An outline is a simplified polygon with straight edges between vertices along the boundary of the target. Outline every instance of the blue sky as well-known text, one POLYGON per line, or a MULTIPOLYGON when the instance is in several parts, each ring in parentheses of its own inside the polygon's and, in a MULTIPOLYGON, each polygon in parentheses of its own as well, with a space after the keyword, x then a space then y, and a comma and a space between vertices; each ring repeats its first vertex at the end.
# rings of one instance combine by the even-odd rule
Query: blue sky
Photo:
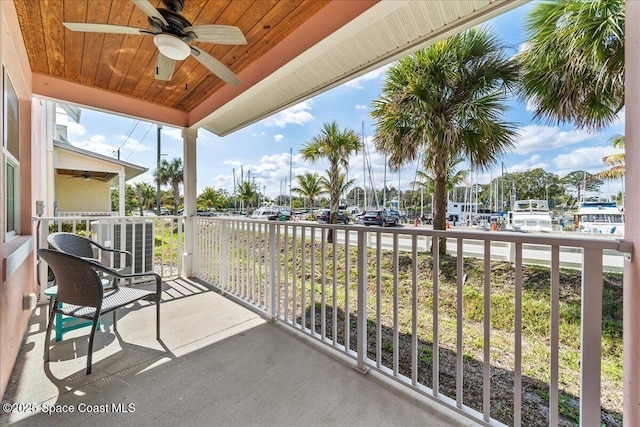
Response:
MULTIPOLYGON (((268 197, 275 197, 281 192, 289 178, 290 150, 293 150, 292 166, 295 186, 295 176, 311 170, 323 174, 327 164, 306 164, 299 155, 300 148, 319 133, 324 123, 335 120, 342 127, 348 127, 364 135, 371 166, 371 175, 377 188, 381 188, 384 181, 384 158, 374 151, 370 142, 374 129, 369 114, 371 103, 380 94, 386 67, 383 67, 227 136, 220 138, 207 131, 200 130, 197 144, 197 178, 199 192, 206 186, 233 191, 233 169, 239 177, 241 165, 246 176, 250 170, 252 179, 268 197)), ((485 183, 501 172, 501 162, 510 173, 540 167, 561 177, 574 170, 585 170, 593 173, 605 169, 601 157, 616 151, 611 147, 610 139, 613 134, 624 134, 624 115, 605 132, 594 134, 568 126, 558 126, 532 121, 532 115, 525 105, 513 100, 504 119, 516 124, 518 133, 513 150, 500 159, 495 170, 477 174, 477 182, 485 183)), ((151 174, 156 166, 156 124, 85 109, 83 109, 80 124, 72 123, 63 115, 58 114, 58 123, 68 125, 68 139, 73 145, 110 156, 119 148, 122 160, 148 167, 150 171, 132 181, 152 182, 151 174)), ((524 37, 522 28, 525 15, 535 2, 530 3, 485 23, 516 53, 524 37)), ((181 130, 164 126, 162 133, 162 153, 169 159, 182 156, 181 130)), ((416 173, 416 164, 409 164, 398 172, 387 172, 387 185, 409 190, 416 173)), ((362 186, 364 173, 362 153, 350 160, 349 178, 356 178, 356 185, 362 186)), ((621 189, 621 183, 612 181, 602 186, 601 195, 612 194, 621 189)))

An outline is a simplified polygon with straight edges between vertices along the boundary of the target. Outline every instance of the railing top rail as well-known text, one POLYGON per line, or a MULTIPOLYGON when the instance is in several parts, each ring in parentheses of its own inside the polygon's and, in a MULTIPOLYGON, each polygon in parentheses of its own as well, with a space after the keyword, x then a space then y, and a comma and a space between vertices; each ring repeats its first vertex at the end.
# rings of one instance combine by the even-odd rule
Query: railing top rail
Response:
POLYGON ((83 216, 54 216, 32 217, 33 221, 75 221, 98 220, 108 220, 112 221, 121 220, 144 220, 167 219, 182 219, 186 217, 182 216, 174 216, 170 215, 154 216, 104 216, 87 215, 83 216))
POLYGON ((405 227, 391 227, 385 228, 377 226, 361 226, 330 224, 324 224, 312 222, 284 222, 235 217, 203 217, 198 220, 233 222, 248 222, 292 227, 329 228, 353 231, 382 232, 388 234, 427 236, 441 238, 451 238, 484 241, 496 241, 529 244, 551 245, 592 249, 608 249, 618 251, 622 253, 632 253, 634 244, 628 240, 578 235, 574 236, 553 234, 545 235, 512 232, 508 231, 463 230, 433 230, 421 228, 405 227))

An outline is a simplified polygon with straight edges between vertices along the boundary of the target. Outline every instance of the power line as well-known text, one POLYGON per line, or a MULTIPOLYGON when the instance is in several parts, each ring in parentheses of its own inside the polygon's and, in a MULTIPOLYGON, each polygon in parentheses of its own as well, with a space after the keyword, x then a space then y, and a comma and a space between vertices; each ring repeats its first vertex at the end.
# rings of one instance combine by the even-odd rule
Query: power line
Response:
POLYGON ((145 138, 152 127, 154 123, 150 123, 148 128, 142 138, 139 140, 138 141, 135 147, 133 147, 131 153, 129 154, 125 160, 129 159, 133 153, 134 153, 136 148, 140 145, 145 138))
POLYGON ((129 138, 133 132, 137 127, 140 122, 141 121, 135 121, 130 127, 128 132, 125 136, 120 144, 116 149, 115 151, 121 150, 120 149, 129 138))

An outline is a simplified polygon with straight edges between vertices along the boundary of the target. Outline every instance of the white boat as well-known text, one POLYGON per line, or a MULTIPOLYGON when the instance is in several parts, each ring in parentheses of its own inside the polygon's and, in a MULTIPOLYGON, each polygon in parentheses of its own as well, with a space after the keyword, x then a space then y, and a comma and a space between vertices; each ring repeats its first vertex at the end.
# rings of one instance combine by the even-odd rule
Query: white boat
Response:
POLYGON ((548 207, 548 202, 545 200, 537 200, 531 199, 529 200, 521 200, 515 201, 513 210, 509 212, 508 219, 508 228, 516 231, 531 232, 553 232, 552 218, 551 213, 548 207))
POLYGON ((623 209, 617 207, 616 202, 583 202, 577 214, 574 215, 574 222, 576 230, 582 232, 599 234, 624 235, 624 213, 623 209))
POLYGON ((449 201, 447 207, 446 217, 451 226, 470 226, 477 221, 477 217, 480 211, 482 211, 480 203, 471 203, 453 202, 449 201))
POLYGON ((277 217, 280 212, 280 208, 277 206, 271 205, 273 206, 263 206, 253 211, 250 218, 257 219, 267 220, 270 218, 277 217))

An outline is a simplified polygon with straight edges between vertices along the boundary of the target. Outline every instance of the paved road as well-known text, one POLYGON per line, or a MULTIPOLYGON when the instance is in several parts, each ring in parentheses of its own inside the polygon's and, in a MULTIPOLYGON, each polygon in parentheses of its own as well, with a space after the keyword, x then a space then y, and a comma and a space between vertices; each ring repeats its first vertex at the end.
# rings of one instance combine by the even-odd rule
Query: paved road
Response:
MULTIPOLYGON (((524 264, 550 265, 551 259, 551 247, 545 245, 523 244, 523 260, 524 264)), ((582 269, 583 257, 582 250, 578 248, 560 247, 560 267, 582 269)), ((491 243, 491 256, 492 260, 514 261, 515 253, 515 245, 509 242, 496 240, 491 243)), ((623 272, 624 255, 616 251, 605 250, 603 256, 604 271, 623 272)), ((398 242, 400 250, 411 251, 412 237, 402 233, 402 229, 411 230, 419 229, 432 230, 432 226, 422 226, 414 227, 410 225, 388 227, 383 231, 394 231, 399 233, 398 242)), ((471 240, 465 239, 463 245, 464 256, 471 257, 484 258, 484 242, 479 240, 471 240)), ((598 236, 582 233, 565 233, 559 232, 554 234, 576 238, 590 238, 615 239, 610 236, 598 236)), ((383 249, 393 250, 393 234, 382 232, 381 241, 383 249)), ((417 236, 418 251, 429 250, 431 243, 430 236, 417 236)), ((447 253, 454 255, 457 251, 457 239, 447 239, 447 253)), ((376 244, 375 232, 369 233, 368 246, 373 248, 376 244)), ((349 240, 352 245, 357 245, 357 232, 349 232, 349 240)), ((466 228, 456 227, 455 230, 472 232, 484 232, 485 230, 474 228, 466 228)), ((344 231, 340 230, 337 232, 338 242, 344 242, 344 231)), ((348 227, 354 231, 364 226, 355 224, 348 227)), ((511 232, 498 232, 494 234, 496 239, 500 239, 500 235, 511 232)), ((303 223, 314 224, 316 223, 301 221, 303 223)), ((544 236, 549 236, 553 233, 545 233, 544 236)), ((366 229, 373 231, 372 227, 366 229)))

